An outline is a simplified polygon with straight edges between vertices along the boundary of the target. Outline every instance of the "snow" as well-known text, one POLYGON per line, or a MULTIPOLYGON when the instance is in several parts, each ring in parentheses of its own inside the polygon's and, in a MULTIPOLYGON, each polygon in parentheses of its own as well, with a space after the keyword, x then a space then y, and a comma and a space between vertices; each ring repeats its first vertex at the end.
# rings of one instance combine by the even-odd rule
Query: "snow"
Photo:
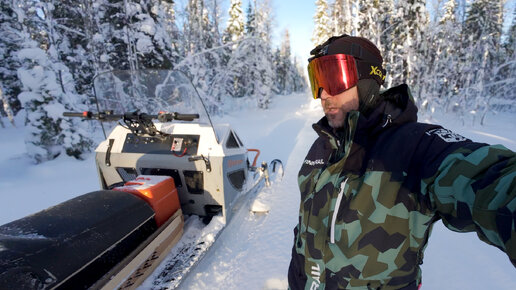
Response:
MULTIPOLYGON (((214 117, 214 123, 229 123, 247 147, 261 149, 260 160, 271 160, 277 158, 283 161, 285 175, 281 181, 274 181, 272 187, 263 189, 256 195, 256 209, 268 209, 268 213, 254 213, 247 209, 241 210, 223 230, 206 255, 180 285, 180 289, 287 289, 287 274, 293 238, 293 229, 298 220, 299 193, 297 182, 297 173, 309 148, 317 136, 310 126, 322 116, 320 104, 306 93, 275 97, 269 110, 243 109, 223 117, 214 117)), ((3 136, 0 145, 0 225, 46 208, 84 193, 99 189, 93 153, 83 162, 64 156, 35 166, 27 156, 23 142, 24 128, 8 128, 1 130, 3 136)), ((435 227, 425 254, 423 269, 423 289, 516 289, 515 269, 505 254, 498 249, 481 242, 474 233, 461 234, 450 231, 439 222, 435 227)), ((426 116, 420 120, 439 124, 475 141, 502 145, 516 151, 516 114, 487 115, 485 126, 480 126, 478 118, 474 124, 471 119, 462 120, 438 111, 432 117, 426 116)), ((218 228, 222 226, 216 219, 210 226, 215 229, 206 232, 205 240, 213 241, 218 228)), ((23 120, 19 117, 15 124, 23 124, 23 120)), ((146 290, 149 286, 147 281, 141 288, 146 290)))
MULTIPOLYGON (((15 239, 19 240, 23 239, 28 240, 43 240, 47 239, 47 237, 40 235, 36 233, 28 233, 23 231, 23 230, 16 227, 6 227, 2 229, 2 233, 0 233, 0 237, 10 239, 15 239)), ((0 247, 2 246, 1 244, 0 247)))

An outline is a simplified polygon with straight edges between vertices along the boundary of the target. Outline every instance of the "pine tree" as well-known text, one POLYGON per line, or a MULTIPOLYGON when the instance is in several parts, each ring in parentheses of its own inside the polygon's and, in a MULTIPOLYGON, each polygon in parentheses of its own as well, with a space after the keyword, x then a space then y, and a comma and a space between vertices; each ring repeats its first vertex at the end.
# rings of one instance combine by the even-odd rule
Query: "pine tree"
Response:
POLYGON ((316 4, 316 12, 314 16, 315 26, 312 37, 312 41, 315 45, 319 45, 326 41, 330 37, 332 36, 332 32, 330 24, 330 20, 328 16, 328 5, 326 0, 317 0, 315 4, 316 4))
POLYGON ((236 42, 242 39, 244 35, 245 26, 244 21, 244 16, 242 10, 242 4, 241 0, 231 0, 229 11, 229 16, 227 24, 226 33, 226 42, 236 42))
POLYGON ((393 71, 393 52, 391 48, 396 40, 393 32, 394 14, 393 16, 394 6, 394 0, 385 0, 380 3, 378 12, 381 16, 380 23, 380 36, 379 34, 380 43, 378 47, 381 50, 384 61, 384 67, 387 72, 385 83, 384 87, 390 87, 393 79, 391 75, 393 71))
POLYGON ((514 60, 515 53, 516 51, 516 6, 513 11, 513 14, 512 23, 507 33, 507 40, 505 46, 507 50, 507 55, 510 57, 508 58, 514 60))
POLYGON ((456 0, 448 0, 444 7, 444 15, 440 20, 437 27, 438 31, 437 38, 433 41, 438 43, 438 48, 437 52, 438 58, 428 63, 429 65, 434 64, 434 69, 433 73, 438 76, 439 80, 434 83, 435 88, 431 90, 432 93, 442 97, 444 100, 444 106, 447 109, 451 99, 457 96, 458 88, 458 75, 456 70, 459 66, 459 59, 460 55, 456 52, 457 45, 460 41, 460 30, 456 29, 461 26, 456 18, 458 6, 456 0))
POLYGON ((255 6, 255 11, 257 36, 261 39, 266 50, 269 55, 269 58, 272 58, 271 53, 271 45, 273 30, 273 21, 274 21, 272 12, 269 0, 261 0, 258 2, 254 0, 255 6))
POLYGON ((205 5, 205 11, 206 17, 205 26, 209 31, 208 38, 210 38, 211 46, 206 47, 215 47, 219 46, 223 44, 222 39, 220 24, 222 20, 221 6, 220 2, 223 0, 210 0, 205 5))
POLYGON ((59 39, 53 39, 56 50, 59 51, 59 58, 69 69, 74 78, 75 84, 75 90, 80 94, 88 97, 92 97, 92 81, 96 72, 94 54, 89 52, 91 38, 87 37, 91 34, 85 30, 88 28, 87 21, 88 16, 82 5, 77 5, 77 1, 64 0, 62 1, 53 1, 54 8, 51 11, 50 16, 55 24, 52 28, 57 34, 61 36, 59 39))
POLYGON ((332 6, 331 20, 332 24, 332 35, 339 35, 346 34, 351 35, 352 31, 352 27, 351 6, 349 0, 335 0, 332 6))
POLYGON ((393 81, 396 83, 407 83, 411 86, 416 83, 420 73, 417 62, 418 57, 421 53, 422 49, 421 44, 423 44, 425 29, 428 23, 428 17, 425 6, 425 2, 421 0, 411 0, 406 2, 397 2, 396 7, 397 14, 393 16, 393 34, 396 40, 392 42, 390 49, 392 52, 392 61, 393 81))
POLYGON ((275 85, 277 89, 277 93, 283 95, 292 93, 292 71, 290 58, 291 54, 290 47, 290 38, 288 30, 285 30, 282 40, 281 46, 279 50, 279 55, 277 56, 276 73, 276 80, 275 85))
POLYGON ((130 30, 128 16, 126 12, 125 0, 105 0, 97 5, 94 11, 99 16, 99 33, 95 40, 104 42, 103 52, 100 61, 105 63, 106 69, 113 70, 134 70, 138 67, 134 41, 130 36, 132 32, 130 30))
MULTIPOLYGON (((15 126, 14 118, 14 114, 11 108, 8 100, 3 93, 3 87, 1 83, 0 84, 0 102, 1 100, 3 110, 13 126, 15 126)), ((0 117, 0 126, 5 127, 5 126, 0 117)))
POLYGON ((457 94, 457 74, 456 70, 459 65, 458 60, 459 58, 456 49, 460 36, 459 24, 456 19, 457 9, 457 4, 455 0, 448 0, 443 7, 444 12, 437 11, 441 18, 435 20, 436 24, 430 26, 426 33, 426 37, 424 41, 426 45, 423 54, 419 55, 418 63, 420 63, 422 77, 419 78, 417 84, 420 102, 420 111, 424 112, 428 109, 431 113, 438 107, 448 110, 448 106, 457 94))
POLYGON ((166 33, 170 38, 170 43, 168 44, 172 46, 172 54, 171 59, 172 63, 177 63, 177 62, 181 55, 181 50, 180 39, 181 37, 179 29, 176 24, 176 13, 174 4, 174 0, 162 0, 160 2, 162 9, 158 13, 160 19, 164 26, 166 33))
POLYGON ((136 40, 136 50, 139 62, 143 68, 160 69, 168 69, 172 68, 172 61, 177 58, 172 49, 171 44, 171 38, 166 30, 165 15, 159 13, 165 10, 161 2, 150 0, 142 0, 138 3, 133 3, 138 12, 131 16, 131 25, 135 34, 133 36, 136 40))
POLYGON ((508 31, 507 36, 507 41, 505 45, 506 56, 505 59, 507 60, 504 73, 502 72, 505 77, 506 83, 503 87, 505 89, 502 93, 501 99, 505 101, 505 103, 499 104, 497 109, 502 110, 508 110, 514 112, 516 111, 516 6, 513 11, 513 18, 512 23, 508 31))
POLYGON ((305 70, 304 65, 300 64, 304 62, 299 62, 298 58, 296 57, 295 56, 293 64, 293 68, 295 71, 294 75, 293 86, 294 92, 304 92, 307 88, 307 83, 305 78, 304 77, 305 70))
POLYGON ((367 38, 378 46, 380 46, 380 42, 381 26, 380 17, 382 16, 379 12, 380 1, 376 0, 372 1, 360 0, 359 3, 360 10, 359 11, 359 25, 358 34, 359 36, 367 38))
POLYGON ((463 41, 465 51, 464 56, 464 65, 462 71, 460 72, 463 77, 462 82, 462 93, 469 97, 465 102, 473 114, 473 119, 476 116, 484 116, 486 112, 490 109, 489 104, 491 98, 497 98, 500 89, 494 83, 500 80, 498 72, 500 61, 500 49, 501 37, 503 13, 503 1, 498 1, 476 0, 471 5, 467 13, 467 17, 464 24, 463 41))
POLYGON ((254 35, 256 30, 256 16, 255 11, 253 7, 251 2, 249 2, 248 5, 248 7, 246 11, 247 18, 245 27, 245 31, 246 35, 254 35))
POLYGON ((0 79, 2 82, 2 105, 0 108, 0 116, 7 116, 14 125, 14 115, 21 110, 21 104, 17 97, 20 91, 21 84, 15 71, 20 65, 16 55, 17 52, 20 48, 22 29, 17 12, 18 8, 14 6, 12 1, 4 0, 0 0, 0 33, 3 37, 0 37, 0 79))
POLYGON ((17 72, 23 86, 22 91, 18 96, 26 112, 26 123, 28 135, 26 137, 27 152, 37 163, 52 159, 64 152, 69 155, 78 158, 82 158, 83 154, 91 149, 92 142, 88 135, 87 130, 76 121, 62 118, 62 112, 80 107, 81 103, 77 103, 78 96, 75 90, 73 78, 68 69, 60 60, 57 39, 65 39, 54 29, 55 23, 52 17, 52 11, 55 6, 51 3, 37 2, 29 3, 24 4, 36 8, 29 10, 29 14, 23 15, 24 25, 23 37, 24 41, 18 55, 21 65, 17 72))

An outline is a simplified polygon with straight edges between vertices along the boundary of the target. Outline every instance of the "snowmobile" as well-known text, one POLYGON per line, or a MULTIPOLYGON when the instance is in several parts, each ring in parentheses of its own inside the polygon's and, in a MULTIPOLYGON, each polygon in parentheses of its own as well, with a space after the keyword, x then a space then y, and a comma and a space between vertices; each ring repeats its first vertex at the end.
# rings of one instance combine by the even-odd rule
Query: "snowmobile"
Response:
POLYGON ((101 190, 85 194, 24 218, 0 226, 0 288, 39 289, 91 288, 96 289, 134 289, 150 275, 168 288, 175 288, 200 260, 238 210, 242 210, 263 186, 270 185, 271 179, 281 177, 284 167, 279 159, 257 165, 260 150, 246 148, 237 134, 228 124, 213 125, 203 101, 187 76, 179 71, 153 70, 117 71, 100 74, 95 77, 94 84, 97 112, 65 112, 64 116, 100 121, 103 131, 114 122, 119 122, 97 147, 95 159, 101 190), (199 220, 203 226, 198 230, 199 220))

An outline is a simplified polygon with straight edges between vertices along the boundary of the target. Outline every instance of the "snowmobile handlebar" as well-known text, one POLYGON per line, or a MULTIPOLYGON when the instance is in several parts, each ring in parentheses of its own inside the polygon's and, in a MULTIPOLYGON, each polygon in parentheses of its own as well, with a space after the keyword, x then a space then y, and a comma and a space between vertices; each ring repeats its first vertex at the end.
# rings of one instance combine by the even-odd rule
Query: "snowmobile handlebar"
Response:
POLYGON ((152 121, 153 119, 157 119, 161 122, 169 122, 174 120, 191 121, 199 118, 199 114, 181 114, 176 112, 172 113, 162 112, 156 115, 152 115, 135 111, 122 114, 113 114, 113 111, 107 111, 96 113, 88 111, 81 112, 64 112, 62 116, 69 117, 79 117, 90 120, 98 120, 103 122, 108 121, 117 121, 121 120, 132 133, 136 135, 147 134, 151 136, 160 135, 168 135, 157 130, 152 121))
POLYGON ((86 119, 91 119, 103 121, 133 120, 138 121, 136 120, 150 121, 156 119, 162 122, 169 122, 174 120, 191 121, 199 118, 199 114, 183 114, 175 112, 172 113, 162 112, 156 115, 152 115, 144 113, 139 113, 138 111, 121 114, 113 114, 113 111, 107 111, 96 113, 89 111, 82 112, 64 112, 63 115, 65 117, 78 117, 86 119))

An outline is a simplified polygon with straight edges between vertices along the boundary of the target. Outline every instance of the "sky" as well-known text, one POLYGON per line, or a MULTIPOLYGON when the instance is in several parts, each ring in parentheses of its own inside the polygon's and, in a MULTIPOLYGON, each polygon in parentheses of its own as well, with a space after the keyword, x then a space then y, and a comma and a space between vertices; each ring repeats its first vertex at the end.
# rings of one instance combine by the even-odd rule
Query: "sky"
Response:
POLYGON ((303 63, 309 58, 309 52, 314 46, 311 40, 314 27, 313 17, 315 13, 315 1, 309 0, 273 0, 272 7, 275 12, 274 16, 277 26, 275 33, 276 39, 280 39, 278 42, 281 42, 281 36, 287 28, 290 34, 291 50, 293 56, 298 56, 303 63))

